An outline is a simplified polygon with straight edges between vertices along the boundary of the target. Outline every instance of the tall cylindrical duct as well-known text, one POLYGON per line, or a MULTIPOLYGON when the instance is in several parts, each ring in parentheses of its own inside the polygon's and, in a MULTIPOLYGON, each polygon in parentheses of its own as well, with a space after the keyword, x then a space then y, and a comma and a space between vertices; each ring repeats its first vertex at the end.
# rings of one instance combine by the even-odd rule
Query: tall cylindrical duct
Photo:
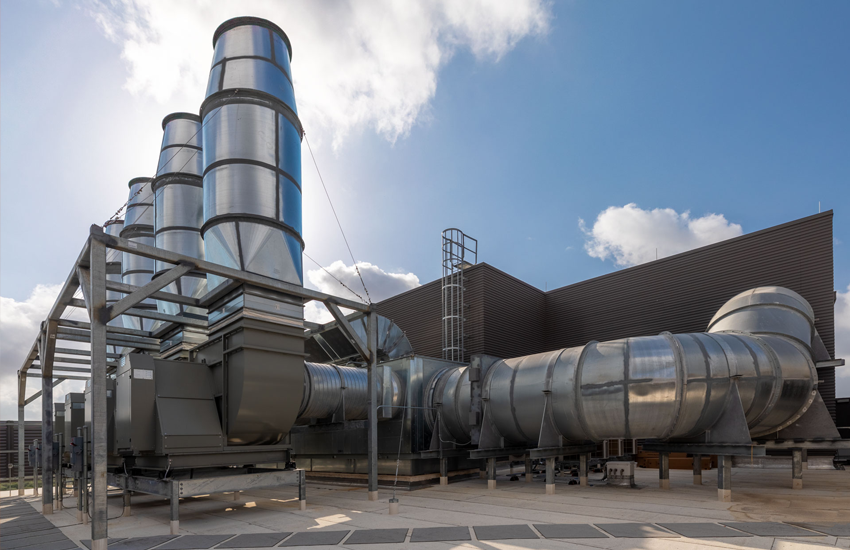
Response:
MULTIPOLYGON (((156 247, 161 249, 204 260, 204 246, 200 231, 203 221, 203 208, 201 128, 200 117, 189 113, 173 113, 165 117, 162 124, 164 133, 156 177, 151 185, 154 193, 155 212, 154 223, 156 247)), ((190 273, 164 288, 165 291, 186 296, 197 297, 206 292, 206 275, 199 273, 190 273)), ((205 315, 205 310, 164 301, 156 301, 159 312, 175 315, 188 314, 205 315)), ((157 260, 155 264, 155 277, 171 268, 173 264, 157 260)))
MULTIPOLYGON (((107 280, 122 283, 122 257, 120 252, 114 250, 110 250, 107 257, 107 280)), ((124 220, 109 220, 104 225, 104 232, 108 235, 116 237, 120 237, 124 224, 124 220)), ((107 306, 111 306, 124 297, 123 293, 107 290, 106 295, 106 302, 107 306)), ((113 326, 123 326, 123 321, 120 317, 108 322, 113 326)))
MULTIPOLYGON (((120 232, 120 236, 131 241, 150 246, 155 246, 154 227, 154 214, 153 195, 151 185, 151 178, 139 177, 129 181, 129 200, 126 210, 124 225, 120 232)), ((125 252, 122 255, 122 282, 128 284, 139 287, 143 286, 151 281, 155 267, 155 260, 125 252)), ((124 315, 123 320, 124 327, 140 330, 151 330, 156 322, 152 320, 124 315)), ((152 299, 147 299, 133 307, 140 309, 156 309, 156 302, 152 299)))
MULTIPOLYGON (((204 219, 202 232, 207 260, 299 285, 303 284, 301 222, 301 141, 303 130, 297 115, 290 68, 291 46, 285 33, 276 24, 253 17, 241 17, 224 22, 217 30, 213 38, 214 56, 205 100, 202 104, 204 219)), ((210 289, 221 283, 221 278, 209 276, 210 289)))
MULTIPOLYGON (((779 287, 762 287, 741 294, 728 301, 711 322, 708 333, 649 336, 610 341, 495 362, 487 371, 482 389, 489 416, 501 436, 515 445, 537 444, 548 393, 551 399, 552 421, 559 434, 572 441, 630 438, 677 439, 694 437, 712 428, 723 413, 734 382, 737 386, 747 423, 753 437, 775 432, 791 424, 805 412, 816 396, 817 375, 810 349, 814 319, 810 305, 795 292, 779 287)), ((439 409, 444 426, 459 440, 469 437, 469 370, 449 368, 432 381, 432 408, 439 409)))

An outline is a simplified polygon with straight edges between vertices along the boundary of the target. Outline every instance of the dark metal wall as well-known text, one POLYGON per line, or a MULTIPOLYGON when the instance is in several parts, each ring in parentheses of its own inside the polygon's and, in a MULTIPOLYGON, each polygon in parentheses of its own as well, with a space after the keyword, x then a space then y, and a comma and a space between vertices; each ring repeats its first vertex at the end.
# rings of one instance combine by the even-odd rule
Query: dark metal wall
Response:
MULTIPOLYGON (((0 421, 0 463, 0 477, 5 478, 9 477, 10 473, 8 466, 10 462, 13 466, 11 472, 12 478, 17 478, 18 474, 18 425, 17 421, 0 421)), ((41 421, 25 421, 25 448, 30 446, 34 441, 41 438, 41 421)), ((27 463, 27 458, 25 453, 24 463, 25 475, 32 476, 32 469, 27 463)))
MULTIPOLYGON (((466 269, 466 347, 468 354, 483 353, 500 357, 513 357, 585 344, 592 340, 603 341, 627 337, 653 335, 665 331, 680 333, 704 331, 713 314, 731 297, 750 288, 773 285, 786 287, 801 294, 814 307, 817 329, 830 355, 834 356, 834 304, 832 210, 732 239, 563 287, 545 293, 485 263, 466 269)), ((406 333, 417 354, 441 358, 440 284, 438 280, 381 302, 378 306, 379 313, 393 319, 406 333)), ((818 370, 822 380, 820 391, 831 413, 835 414, 834 367, 818 370)))

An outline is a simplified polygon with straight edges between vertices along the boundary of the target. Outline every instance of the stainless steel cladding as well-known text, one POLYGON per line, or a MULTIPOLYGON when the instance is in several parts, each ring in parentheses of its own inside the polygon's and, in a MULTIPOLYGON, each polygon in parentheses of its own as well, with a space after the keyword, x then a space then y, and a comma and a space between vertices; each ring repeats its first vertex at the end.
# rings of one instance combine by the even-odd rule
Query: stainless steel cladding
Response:
MULTIPOLYGON (((107 280, 117 282, 122 282, 122 276, 121 271, 122 259, 121 254, 116 251, 110 251, 107 258, 107 280)), ((124 220, 109 220, 104 225, 104 231, 107 235, 119 237, 124 225, 124 220)), ((106 302, 109 307, 124 297, 123 293, 108 290, 106 293, 106 302)), ((109 325, 116 326, 123 326, 123 319, 120 317, 109 322, 109 325)))
MULTIPOLYGON (((155 212, 154 225, 156 246, 165 250, 204 260, 204 246, 200 231, 203 221, 203 209, 201 127, 200 116, 188 113, 174 113, 165 117, 162 124, 164 132, 156 178, 152 184, 154 194, 155 212)), ((165 287, 165 291, 197 298, 206 292, 206 276, 198 272, 185 276, 165 287)), ((205 310, 157 300, 157 307, 160 312, 175 315, 186 313, 205 315, 205 310)), ((157 275, 172 267, 168 262, 156 261, 155 267, 157 275)))
MULTIPOLYGON (((792 291, 777 287, 762 287, 742 293, 725 304, 711 322, 708 333, 651 336, 623 339, 499 361, 490 367, 483 381, 482 396, 495 427, 506 440, 519 445, 536 445, 545 408, 545 393, 550 393, 553 423, 560 435, 572 441, 630 438, 678 439, 697 436, 713 427, 723 412, 735 378, 748 425, 753 437, 775 432, 791 424, 806 411, 816 396, 817 376, 810 349, 814 318, 811 308, 802 297, 792 291)), ((457 439, 469 438, 468 409, 468 371, 454 368, 431 381, 433 406, 442 412, 441 417, 457 439)))
MULTIPOLYGON (((129 181, 129 200, 126 210, 124 225, 120 233, 120 237, 149 246, 155 246, 154 227, 154 214, 153 195, 150 178, 135 178, 129 181)), ((155 264, 154 260, 124 252, 122 256, 122 283, 140 287, 150 282, 154 274, 155 264)), ((154 327, 155 321, 125 315, 122 317, 125 328, 148 330, 154 327)), ((152 309, 156 308, 155 300, 147 299, 134 307, 141 309, 152 309)))
MULTIPOLYGON (((214 57, 205 101, 202 105, 204 218, 202 230, 207 260, 299 285, 303 284, 301 222, 301 141, 303 130, 297 115, 290 69, 291 46, 284 32, 273 23, 253 17, 241 17, 224 22, 214 35, 214 57)), ((213 288, 222 282, 220 278, 209 276, 209 287, 213 288)))
MULTIPOLYGON (((337 413, 339 420, 362 420, 367 418, 368 382, 368 370, 362 368, 305 362, 305 376, 303 396, 298 418, 305 422, 311 419, 325 419, 337 413)), ((395 417, 399 414, 403 405, 403 387, 398 374, 388 369, 389 384, 383 384, 384 367, 380 367, 377 384, 380 402, 391 404, 391 416, 395 417)))

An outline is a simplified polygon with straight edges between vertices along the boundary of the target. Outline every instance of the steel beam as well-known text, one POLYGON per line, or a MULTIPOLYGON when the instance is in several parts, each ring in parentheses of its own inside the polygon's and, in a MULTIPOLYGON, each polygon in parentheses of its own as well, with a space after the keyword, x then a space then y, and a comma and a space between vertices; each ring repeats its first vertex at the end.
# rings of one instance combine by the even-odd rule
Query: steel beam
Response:
MULTIPOLYGON (((62 348, 56 348, 56 353, 67 355, 77 355, 89 357, 91 355, 89 350, 84 349, 62 348)), ((107 358, 111 358, 116 359, 121 357, 121 355, 116 353, 107 353, 107 358)), ((56 357, 56 361, 60 361, 60 359, 56 357)))
POLYGON ((367 380, 368 386, 368 499, 374 501, 378 500, 378 470, 377 466, 378 452, 378 430, 377 421, 378 413, 377 408, 378 404, 377 385, 377 331, 378 319, 377 314, 373 312, 368 315, 368 336, 369 368, 367 380))
MULTIPOLYGON (((194 262, 196 266, 195 270, 203 273, 215 275, 272 290, 311 300, 316 300, 324 302, 331 300, 339 306, 366 313, 371 310, 370 306, 361 302, 332 296, 297 285, 205 261, 178 254, 105 234, 100 226, 93 225, 90 230, 91 240, 96 240, 105 244, 112 249, 174 264, 182 262, 194 262)), ((204 296, 199 299, 204 302, 204 296)))
POLYGON ((108 307, 107 312, 107 316, 108 320, 112 320, 119 316, 144 300, 150 297, 150 295, 162 289, 194 269, 195 267, 194 263, 185 261, 180 261, 178 265, 163 273, 153 279, 148 283, 126 296, 114 304, 108 307))
POLYGON ((342 331, 361 356, 366 361, 371 361, 371 355, 377 348, 376 346, 371 348, 364 343, 334 302, 327 301, 323 303, 337 322, 342 331))
MULTIPOLYGON (((152 332, 115 326, 108 326, 106 331, 110 334, 114 334, 127 335, 145 338, 154 338, 151 333, 152 332)), ((59 321, 59 327, 74 328, 85 330, 90 330, 90 323, 84 321, 65 319, 59 321)))
POLYGON ((156 320, 174 323, 180 325, 204 328, 208 328, 208 322, 202 319, 166 314, 151 309, 147 310, 146 309, 130 308, 122 315, 132 316, 156 320))
POLYGON ((88 266, 91 240, 89 237, 85 243, 66 280, 47 318, 58 322, 79 287, 79 279, 77 273, 77 266, 88 266))
MULTIPOLYGON (((19 407, 24 408, 22 407, 29 404, 33 401, 37 399, 42 395, 42 391, 40 390, 34 394, 30 397, 26 398, 24 404, 19 407)), ((65 380, 67 379, 63 377, 58 377, 53 380, 53 387, 55 387, 65 380)), ((42 377, 39 375, 33 376, 34 377, 42 377)), ((28 374, 27 376, 32 376, 28 374)))
MULTIPOLYGON (((53 370, 54 372, 58 371, 67 372, 90 373, 90 369, 78 367, 54 366, 53 370)), ((41 370, 40 365, 33 365, 33 370, 41 370)), ((113 366, 117 366, 117 364, 112 363, 113 366)))
POLYGON ((107 367, 106 363, 108 309, 106 301, 106 247, 100 241, 92 240, 90 248, 91 253, 90 260, 91 282, 90 296, 92 309, 90 335, 90 341, 92 374, 91 383, 92 417, 92 478, 93 496, 91 537, 93 550, 107 549, 107 418, 106 385, 107 367))
MULTIPOLYGON (((152 292, 149 297, 157 300, 162 301, 196 307, 200 307, 200 301, 199 299, 163 291, 152 292)), ((130 294, 141 288, 137 286, 115 281, 107 280, 106 287, 108 291, 115 291, 130 294)))
MULTIPOLYGON (((70 375, 61 374, 56 376, 55 380, 88 380, 89 377, 70 375)), ((46 380, 51 380, 54 378, 44 378, 41 374, 35 373, 27 373, 27 378, 40 378, 46 380)), ((53 383, 50 388, 55 387, 59 383, 53 383)), ((44 393, 42 389, 40 395, 44 393)), ((29 404, 29 398, 26 403, 29 404)))

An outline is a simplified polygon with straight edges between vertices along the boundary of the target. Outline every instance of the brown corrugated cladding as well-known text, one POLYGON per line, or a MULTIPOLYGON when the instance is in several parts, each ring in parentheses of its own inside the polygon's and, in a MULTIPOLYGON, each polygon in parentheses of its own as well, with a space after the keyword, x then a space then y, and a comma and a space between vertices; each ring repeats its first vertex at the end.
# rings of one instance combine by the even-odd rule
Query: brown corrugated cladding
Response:
MULTIPOLYGON (((731 297, 753 287, 774 285, 786 287, 800 293, 815 310, 816 328, 830 354, 834 357, 834 311, 832 212, 829 211, 746 235, 557 289, 547 293, 547 348, 554 349, 583 345, 592 340, 602 341, 635 336, 652 335, 665 331, 680 333, 704 331, 715 312, 731 297)), ((834 383, 820 388, 825 401, 834 415, 834 383)), ((825 381, 831 376, 822 368, 825 381)))
MULTIPOLYGON (((0 477, 4 478, 8 478, 10 474, 8 466, 11 460, 13 467, 11 473, 12 477, 16 478, 18 474, 18 456, 17 451, 18 447, 17 443, 18 439, 18 425, 17 421, 0 421, 0 450, 5 451, 0 454, 0 477), (5 452, 10 450, 15 451, 14 453, 5 452)), ((37 421, 25 421, 25 448, 29 446, 36 440, 41 438, 41 423, 37 421)), ((28 462, 25 451, 24 466, 25 476, 32 476, 32 469, 28 464, 28 462)))
MULTIPOLYGON (((485 263, 466 269, 466 348, 469 353, 484 353, 505 358, 582 345, 592 340, 603 341, 636 336, 655 335, 665 330, 674 333, 703 332, 714 314, 725 302, 738 293, 759 286, 783 286, 800 293, 814 308, 817 330, 830 354, 834 358, 834 312, 832 212, 828 211, 767 229, 567 286, 545 293, 485 263)), ((377 304, 380 313, 394 320, 407 334, 415 351, 422 355, 441 357, 441 281, 437 280, 377 304)), ((819 370, 822 379, 821 394, 834 416, 834 368, 819 370)))

